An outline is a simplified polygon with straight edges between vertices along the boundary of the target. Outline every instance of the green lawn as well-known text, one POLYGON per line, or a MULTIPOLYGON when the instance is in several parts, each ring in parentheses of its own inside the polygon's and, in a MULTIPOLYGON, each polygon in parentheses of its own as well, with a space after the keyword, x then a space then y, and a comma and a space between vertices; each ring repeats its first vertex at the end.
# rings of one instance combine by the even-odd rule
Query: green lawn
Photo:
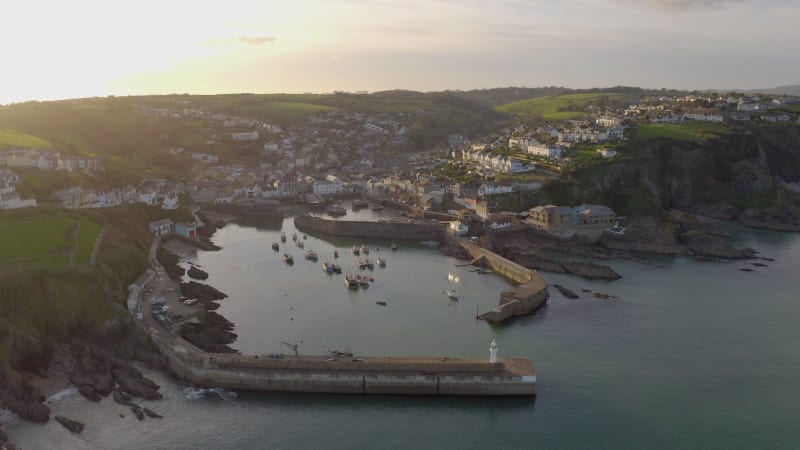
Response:
POLYGON ((636 133, 636 137, 643 139, 668 138, 679 140, 691 140, 706 137, 712 137, 718 134, 724 134, 730 132, 730 128, 726 125, 722 124, 701 122, 686 122, 681 124, 654 124, 644 125, 639 128, 636 133))
POLYGON ((14 212, 0 214, 0 265, 24 263, 28 262, 33 265, 49 267, 68 264, 69 260, 67 256, 75 243, 69 233, 70 228, 75 224, 74 220, 65 213, 36 211, 32 213, 27 211, 22 213, 14 212))
POLYGON ((515 115, 527 115, 537 113, 541 113, 545 119, 558 120, 564 120, 582 116, 586 113, 579 111, 559 111, 559 108, 569 107, 571 105, 584 106, 603 97, 616 98, 624 96, 626 94, 614 93, 586 93, 582 94, 568 94, 556 96, 539 97, 510 103, 499 106, 495 108, 498 111, 515 115))
POLYGON ((88 266, 96 240, 102 230, 102 226, 86 218, 81 217, 81 221, 79 237, 78 248, 75 259, 75 264, 78 266, 88 266))
POLYGON ((53 145, 45 140, 35 136, 18 131, 13 129, 0 127, 0 146, 18 147, 41 148, 51 147, 53 145))

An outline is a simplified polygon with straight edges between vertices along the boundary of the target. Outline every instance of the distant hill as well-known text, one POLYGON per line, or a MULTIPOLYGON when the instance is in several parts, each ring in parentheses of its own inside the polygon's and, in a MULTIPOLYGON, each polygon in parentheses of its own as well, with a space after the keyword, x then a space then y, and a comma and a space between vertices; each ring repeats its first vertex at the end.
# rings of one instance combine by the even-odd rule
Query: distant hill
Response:
POLYGON ((800 84, 796 85, 789 85, 766 89, 755 89, 742 91, 740 92, 747 93, 756 93, 774 95, 790 95, 795 96, 800 95, 800 84))
POLYGON ((514 102, 498 106, 494 109, 508 114, 519 115, 527 115, 540 114, 544 119, 559 120, 572 119, 584 116, 589 105, 606 106, 613 102, 626 99, 626 94, 611 92, 598 92, 594 93, 566 94, 562 95, 538 97, 514 102))

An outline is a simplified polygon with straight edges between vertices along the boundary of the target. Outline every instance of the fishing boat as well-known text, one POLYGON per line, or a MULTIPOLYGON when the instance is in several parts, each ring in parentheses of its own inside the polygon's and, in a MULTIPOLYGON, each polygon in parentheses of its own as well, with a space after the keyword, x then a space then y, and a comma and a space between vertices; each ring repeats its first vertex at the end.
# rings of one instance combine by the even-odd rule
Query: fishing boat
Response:
POLYGON ((386 260, 383 258, 379 257, 376 261, 379 267, 384 268, 386 267, 386 260))
POLYGON ((316 261, 318 260, 318 256, 317 253, 312 250, 310 250, 305 253, 305 259, 313 261, 317 262, 316 261))
POLYGON ((303 241, 296 241, 296 243, 297 247, 302 248, 300 249, 304 248, 304 244, 303 241))
POLYGON ((380 300, 378 301, 376 301, 376 303, 377 305, 386 306, 386 301, 380 300))
POLYGON ((341 206, 342 205, 336 204, 331 204, 333 205, 329 205, 326 209, 326 212, 330 215, 334 217, 346 215, 346 209, 341 206))
POLYGON ((337 264, 332 264, 333 272, 338 274, 342 273, 342 271, 341 266, 337 264))
POLYGON ((367 268, 371 270, 375 268, 374 264, 369 258, 365 258, 364 262, 367 268))
POLYGON ((338 250, 336 249, 335 248, 333 254, 334 258, 338 258, 339 256, 338 250))
POLYGON ((365 255, 369 254, 369 250, 368 247, 364 246, 366 245, 364 244, 363 243, 360 249, 361 253, 365 254, 365 255))
POLYGON ((367 277, 360 277, 360 279, 358 279, 359 284, 361 288, 368 288, 369 286, 369 279, 368 281, 367 277))
POLYGON ((306 234, 305 234, 302 236, 303 240, 307 240, 307 238, 308 238, 306 234))
POLYGON ((297 235, 295 232, 292 236, 292 240, 295 241, 297 241, 297 235))
POLYGON ((276 242, 275 241, 272 245, 272 249, 275 251, 279 251, 279 244, 276 242))
POLYGON ((384 208, 383 204, 379 203, 376 202, 371 205, 371 209, 374 211, 378 211, 384 209, 384 208))
POLYGON ((286 236, 285 232, 281 231, 280 236, 281 242, 286 242, 286 236))
POLYGON ((367 268, 367 264, 365 260, 359 259, 357 262, 358 267, 363 270, 367 268))
POLYGON ((327 261, 323 263, 323 270, 329 274, 333 274, 334 272, 334 265, 327 261))
POLYGON ((374 282, 374 277, 370 275, 366 276, 366 278, 367 278, 369 282, 374 282))
POLYGON ((282 258, 285 263, 290 265, 294 263, 294 260, 292 255, 286 253, 284 254, 283 254, 282 258))
POLYGON ((352 254, 357 256, 360 255, 360 251, 357 247, 353 246, 351 250, 352 254))
POLYGON ((397 244, 394 242, 392 242, 391 245, 391 250, 393 251, 397 251, 397 244))
POLYGON ((459 298, 455 291, 456 290, 448 290, 446 294, 449 299, 457 301, 459 298))
POLYGON ((357 289, 359 288, 359 284, 358 280, 350 274, 346 274, 344 278, 345 280, 345 285, 350 289, 357 289))

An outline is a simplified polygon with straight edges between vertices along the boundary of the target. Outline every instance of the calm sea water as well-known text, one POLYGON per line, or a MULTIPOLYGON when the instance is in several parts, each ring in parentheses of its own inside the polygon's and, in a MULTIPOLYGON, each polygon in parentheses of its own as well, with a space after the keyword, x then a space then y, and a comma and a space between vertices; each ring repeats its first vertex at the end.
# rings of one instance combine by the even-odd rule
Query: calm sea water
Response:
POLYGON ((314 354, 333 347, 363 355, 410 355, 487 357, 490 340, 497 339, 501 355, 531 356, 537 371, 539 396, 535 399, 377 397, 242 393, 223 401, 198 398, 195 391, 158 373, 150 374, 165 387, 165 401, 144 403, 168 416, 162 420, 135 421, 127 409, 108 400, 91 408, 79 395, 68 395, 52 404, 54 411, 88 423, 83 435, 71 436, 57 424, 37 425, 11 420, 6 431, 24 448, 397 448, 800 448, 800 354, 797 343, 800 339, 800 236, 735 228, 742 242, 777 260, 760 269, 743 262, 724 264, 665 259, 666 270, 624 261, 613 261, 613 267, 625 277, 616 282, 595 282, 545 273, 547 280, 578 290, 586 287, 618 296, 620 300, 566 299, 553 290, 551 302, 538 317, 521 318, 507 325, 492 326, 474 319, 476 307, 482 311, 497 303, 499 292, 509 284, 493 275, 480 275, 455 265, 461 263, 415 243, 401 242, 399 252, 390 253, 388 241, 366 241, 373 259, 385 253, 388 267, 372 271, 376 283, 367 290, 348 291, 340 276, 327 276, 320 267, 338 246, 342 268, 358 271, 348 249, 363 242, 309 235, 305 246, 320 253, 319 263, 307 262, 289 239, 286 248, 297 258, 294 267, 286 267, 270 246, 282 228, 290 238, 294 230, 291 220, 279 222, 227 226, 214 237, 224 250, 187 255, 211 274, 209 283, 230 295, 218 310, 236 324, 237 348, 246 353, 290 352, 281 342, 300 343, 300 352, 314 354), (444 292, 454 288, 463 298, 450 303, 444 292), (752 274, 739 271, 739 267, 753 267, 752 274), (385 299, 385 308, 374 303, 385 299))

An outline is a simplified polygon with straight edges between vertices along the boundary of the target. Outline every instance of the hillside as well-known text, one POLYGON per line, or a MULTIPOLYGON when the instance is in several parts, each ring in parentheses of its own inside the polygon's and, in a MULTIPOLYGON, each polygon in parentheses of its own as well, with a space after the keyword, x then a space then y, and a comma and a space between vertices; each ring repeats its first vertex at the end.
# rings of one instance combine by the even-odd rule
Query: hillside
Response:
POLYGON ((497 106, 496 110, 507 114, 528 116, 533 115, 541 115, 544 119, 559 120, 578 118, 584 116, 590 105, 597 107, 604 107, 618 101, 622 101, 627 98, 627 94, 612 92, 598 92, 596 93, 576 93, 553 96, 540 97, 518 101, 497 106))
POLYGON ((664 210, 675 209, 721 219, 739 219, 744 222, 769 228, 800 230, 800 196, 791 191, 784 183, 800 183, 800 127, 753 127, 748 130, 699 140, 680 140, 665 138, 633 141, 619 148, 621 154, 629 157, 579 168, 574 171, 568 179, 545 184, 539 194, 538 201, 566 204, 577 204, 584 202, 607 204, 623 215, 658 215, 664 210))

